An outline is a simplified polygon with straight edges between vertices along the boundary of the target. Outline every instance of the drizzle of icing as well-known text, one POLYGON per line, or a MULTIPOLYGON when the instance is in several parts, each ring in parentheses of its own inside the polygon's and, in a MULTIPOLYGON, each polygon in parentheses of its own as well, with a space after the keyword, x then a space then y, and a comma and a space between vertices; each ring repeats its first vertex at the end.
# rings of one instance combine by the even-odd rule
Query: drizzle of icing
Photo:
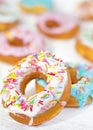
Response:
POLYGON ((38 34, 34 32, 33 32, 30 30, 25 28, 19 27, 21 28, 15 28, 9 31, 8 32, 8 36, 9 34, 12 39, 17 39, 15 38, 22 40, 23 44, 23 46, 22 47, 18 46, 11 46, 9 43, 7 36, 4 34, 0 34, 0 54, 4 55, 5 56, 9 56, 13 55, 11 56, 21 57, 26 56, 33 53, 38 52, 44 49, 44 45, 42 37, 38 34), (3 47, 2 45, 3 43, 3 47), (8 51, 5 51, 6 50, 8 51))
POLYGON ((70 18, 67 19, 64 15, 60 14, 46 13, 44 13, 44 14, 40 16, 38 23, 39 27, 45 32, 47 32, 53 34, 61 34, 65 32, 67 32, 73 29, 78 23, 74 20, 70 18), (53 21, 57 23, 59 25, 57 27, 51 28, 47 27, 46 22, 48 22, 49 21, 53 21))
MULTIPOLYGON (((67 67, 71 67, 75 69, 76 69, 77 73, 77 78, 80 78, 82 75, 83 77, 81 80, 74 84, 72 84, 71 94, 70 95, 76 98, 78 102, 78 107, 83 107, 88 99, 89 96, 93 98, 93 66, 89 66, 84 64, 77 64, 67 63, 67 67)), ((42 87, 46 88, 46 82, 44 80, 40 79, 37 80, 37 81, 42 87)))
POLYGON ((22 0, 19 2, 25 6, 29 7, 33 7, 42 6, 48 9, 51 9, 52 7, 52 0, 22 0))
MULTIPOLYGON (((38 114, 43 112, 54 106, 60 99, 64 91, 67 81, 67 74, 66 67, 61 59, 56 57, 55 55, 48 52, 44 52, 42 51, 36 54, 32 55, 31 55, 21 61, 11 70, 9 75, 8 75, 4 81, 4 85, 2 90, 2 94, 3 106, 13 113, 17 113, 24 114, 32 118, 33 117, 34 117, 38 114), (37 70, 45 75, 46 75, 47 79, 46 81, 47 85, 45 89, 41 92, 32 96, 27 97, 23 95, 22 94, 20 91, 20 85, 21 81, 25 78, 25 76, 29 75, 30 73, 37 72, 37 70), (22 76, 21 74, 17 72, 22 72, 22 76)), ((31 122, 29 123, 32 123, 32 119, 31 122)))

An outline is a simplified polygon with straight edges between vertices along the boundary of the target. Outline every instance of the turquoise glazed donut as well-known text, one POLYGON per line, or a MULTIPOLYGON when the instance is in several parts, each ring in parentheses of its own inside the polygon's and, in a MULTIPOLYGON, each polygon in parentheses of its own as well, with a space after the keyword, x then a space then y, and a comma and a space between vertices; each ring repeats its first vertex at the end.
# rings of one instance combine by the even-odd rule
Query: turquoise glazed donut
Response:
POLYGON ((24 7, 25 10, 26 8, 26 11, 36 13, 40 13, 46 10, 50 10, 52 7, 52 0, 20 0, 20 6, 21 4, 23 8, 24 7))
MULTIPOLYGON (((89 66, 84 64, 79 64, 67 63, 67 67, 70 68, 72 68, 76 70, 77 74, 77 79, 80 79, 78 82, 77 80, 77 83, 72 84, 71 94, 70 95, 70 99, 71 97, 75 98, 76 101, 77 99, 78 105, 79 106, 75 106, 74 103, 75 102, 73 102, 66 106, 73 107, 81 107, 85 106, 90 96, 92 100, 93 98, 93 66, 89 66), (81 80, 80 78, 81 77, 82 77, 81 80)), ((38 79, 37 82, 39 85, 45 88, 46 86, 46 82, 44 80, 40 79, 38 79)))

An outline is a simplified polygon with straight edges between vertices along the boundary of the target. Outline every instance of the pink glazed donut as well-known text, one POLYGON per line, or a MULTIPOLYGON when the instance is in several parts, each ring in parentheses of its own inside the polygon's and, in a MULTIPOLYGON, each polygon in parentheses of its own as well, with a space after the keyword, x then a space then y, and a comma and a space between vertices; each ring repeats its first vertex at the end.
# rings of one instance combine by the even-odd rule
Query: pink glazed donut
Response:
POLYGON ((38 22, 37 26, 40 32, 51 38, 66 39, 71 38, 75 36, 79 30, 79 25, 77 21, 71 18, 68 18, 61 14, 46 13, 46 14, 41 15, 38 22))
POLYGON ((5 33, 0 34, 0 60, 11 64, 15 64, 17 62, 22 58, 24 58, 24 57, 34 53, 38 52, 42 50, 44 50, 44 42, 41 36, 38 34, 26 28, 18 27, 19 28, 15 28, 9 31, 8 31, 5 33))

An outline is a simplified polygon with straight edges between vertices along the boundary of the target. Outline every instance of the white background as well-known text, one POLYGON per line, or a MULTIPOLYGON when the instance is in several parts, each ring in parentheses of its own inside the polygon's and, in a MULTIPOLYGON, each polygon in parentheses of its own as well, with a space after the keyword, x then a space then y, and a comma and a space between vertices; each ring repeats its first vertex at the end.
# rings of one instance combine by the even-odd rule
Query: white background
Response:
MULTIPOLYGON (((0 130, 37 130, 35 129, 42 130, 81 130, 93 130, 93 104, 82 108, 76 108, 72 109, 70 108, 66 108, 56 117, 50 121, 40 126, 34 127, 30 126, 26 126, 17 122, 13 120, 8 116, 8 112, 4 109, 3 109, 1 104, 0 106, 0 130)), ((93 64, 84 59, 76 52, 75 47, 75 39, 65 40, 56 40, 45 38, 46 46, 50 51, 54 52, 59 56, 65 61, 71 61, 75 62, 93 64)), ((64 11, 64 12, 72 14, 76 11, 77 4, 83 0, 54 0, 54 10, 60 12, 64 11)), ((20 12, 22 21, 22 25, 28 26, 29 27, 33 30, 35 30, 37 31, 36 25, 37 19, 38 21, 38 16, 30 15, 26 15, 20 12)), ((4 78, 8 71, 12 66, 4 63, 0 62, 0 85, 1 83, 3 78, 4 78)), ((11 7, 16 9, 18 7, 15 7, 16 0, 11 0, 13 1, 8 0, 8 2, 13 6, 11 7)))

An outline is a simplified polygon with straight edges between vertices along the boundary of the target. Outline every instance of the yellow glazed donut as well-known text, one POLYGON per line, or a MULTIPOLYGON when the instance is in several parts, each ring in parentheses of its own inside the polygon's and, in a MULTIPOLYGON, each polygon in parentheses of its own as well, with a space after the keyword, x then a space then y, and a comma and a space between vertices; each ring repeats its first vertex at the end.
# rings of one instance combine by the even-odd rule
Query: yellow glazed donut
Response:
POLYGON ((88 59, 88 60, 93 62, 93 29, 92 28, 88 28, 83 30, 82 30, 78 37, 77 36, 76 43, 76 48, 77 52, 85 58, 88 59))
POLYGON ((9 74, 4 81, 4 85, 2 91, 2 102, 5 109, 6 107, 9 111, 10 116, 17 121, 28 125, 38 125, 51 119, 59 113, 64 107, 66 105, 69 98, 70 94, 71 83, 69 73, 66 68, 66 67, 61 59, 56 57, 56 56, 48 52, 44 52, 42 51, 34 55, 31 55, 19 62, 19 64, 15 65, 13 69, 11 70, 9 74), (26 84, 32 79, 34 79, 35 78, 41 78, 45 80, 46 80, 47 86, 44 90, 32 96, 27 96, 27 97, 24 95, 25 91, 26 84))
POLYGON ((77 21, 72 19, 73 18, 66 18, 68 17, 61 14, 45 13, 47 14, 43 13, 45 14, 41 15, 37 24, 37 26, 40 32, 51 38, 62 39, 66 39, 74 37, 78 32, 79 30, 79 25, 77 21))
POLYGON ((30 13, 39 14, 44 12, 48 10, 51 10, 52 8, 52 0, 20 0, 20 1, 19 5, 22 10, 28 13, 30 13))

